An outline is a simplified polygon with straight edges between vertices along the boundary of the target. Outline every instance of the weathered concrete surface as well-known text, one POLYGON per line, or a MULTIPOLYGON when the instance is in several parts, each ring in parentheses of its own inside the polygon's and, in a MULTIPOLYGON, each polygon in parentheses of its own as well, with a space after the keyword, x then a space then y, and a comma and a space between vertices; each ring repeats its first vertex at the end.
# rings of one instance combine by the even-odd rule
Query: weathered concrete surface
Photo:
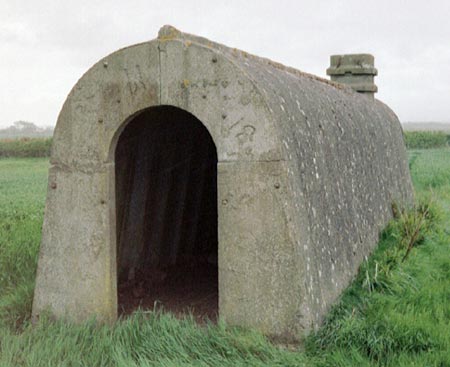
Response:
POLYGON ((413 201, 412 190, 400 123, 392 111, 381 102, 368 99, 349 88, 207 40, 182 33, 171 27, 162 27, 158 39, 118 51, 100 61, 81 78, 68 97, 61 112, 55 132, 47 202, 33 310, 35 318, 46 308, 55 315, 78 321, 95 314, 101 319, 114 320, 117 314, 114 152, 120 133, 131 119, 144 109, 162 105, 171 105, 191 113, 206 126, 216 146, 218 162, 219 301, 220 316, 229 323, 255 327, 266 333, 297 338, 319 325, 328 309, 355 274, 360 263, 376 245, 379 231, 391 217, 391 204, 395 201, 402 205, 413 201))

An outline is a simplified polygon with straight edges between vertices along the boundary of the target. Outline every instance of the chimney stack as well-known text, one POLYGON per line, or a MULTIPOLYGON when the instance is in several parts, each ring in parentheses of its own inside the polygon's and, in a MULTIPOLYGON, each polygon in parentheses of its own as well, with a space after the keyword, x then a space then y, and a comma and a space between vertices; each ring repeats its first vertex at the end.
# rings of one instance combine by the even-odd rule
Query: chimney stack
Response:
POLYGON ((332 55, 330 58, 330 66, 327 70, 327 75, 330 75, 332 81, 348 85, 358 92, 372 99, 374 98, 374 93, 376 93, 378 89, 374 82, 374 78, 377 74, 377 70, 374 66, 374 57, 369 54, 349 54, 345 55, 332 55))

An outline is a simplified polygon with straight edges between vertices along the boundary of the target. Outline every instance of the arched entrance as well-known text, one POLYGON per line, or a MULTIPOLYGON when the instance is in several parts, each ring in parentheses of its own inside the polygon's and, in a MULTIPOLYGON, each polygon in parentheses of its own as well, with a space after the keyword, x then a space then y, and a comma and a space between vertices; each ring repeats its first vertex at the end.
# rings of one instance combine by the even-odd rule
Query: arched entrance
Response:
POLYGON ((217 316, 218 291, 217 248, 218 244, 217 203, 217 154, 215 145, 207 129, 196 117, 181 109, 170 106, 158 106, 143 111, 129 122, 119 137, 115 153, 116 217, 118 294, 119 315, 129 313, 138 307, 153 309, 160 306, 165 310, 180 314, 189 310, 199 319, 206 317, 213 319, 217 316))

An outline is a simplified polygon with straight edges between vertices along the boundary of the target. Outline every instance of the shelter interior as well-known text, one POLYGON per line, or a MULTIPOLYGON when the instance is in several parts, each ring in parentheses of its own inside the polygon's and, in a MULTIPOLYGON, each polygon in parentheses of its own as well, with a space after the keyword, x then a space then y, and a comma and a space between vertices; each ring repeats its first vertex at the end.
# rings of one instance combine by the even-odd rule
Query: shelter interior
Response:
POLYGON ((189 311, 200 321, 205 319, 216 320, 218 309, 218 277, 217 254, 218 246, 217 183, 217 154, 215 145, 207 129, 196 117, 181 109, 171 106, 158 106, 142 111, 127 124, 119 137, 115 153, 116 221, 118 290, 119 314, 127 314, 138 308, 161 308, 180 316, 189 311))

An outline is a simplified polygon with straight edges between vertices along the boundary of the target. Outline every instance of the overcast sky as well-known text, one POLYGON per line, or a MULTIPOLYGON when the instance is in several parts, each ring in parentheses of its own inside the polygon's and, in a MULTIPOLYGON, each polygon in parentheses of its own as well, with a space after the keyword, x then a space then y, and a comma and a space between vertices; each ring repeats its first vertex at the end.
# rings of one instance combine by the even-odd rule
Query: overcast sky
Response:
POLYGON ((0 0, 0 129, 18 120, 32 121, 42 126, 55 124, 60 109, 69 91, 83 73, 96 61, 119 48, 155 38, 160 27, 165 24, 170 24, 183 31, 203 36, 226 45, 244 50, 323 77, 331 54, 354 53, 373 53, 379 74, 375 81, 379 89, 377 98, 387 103, 397 114, 401 121, 433 121, 450 122, 450 0, 369 0, 237 0, 174 0, 168 1, 134 0, 0 0))

